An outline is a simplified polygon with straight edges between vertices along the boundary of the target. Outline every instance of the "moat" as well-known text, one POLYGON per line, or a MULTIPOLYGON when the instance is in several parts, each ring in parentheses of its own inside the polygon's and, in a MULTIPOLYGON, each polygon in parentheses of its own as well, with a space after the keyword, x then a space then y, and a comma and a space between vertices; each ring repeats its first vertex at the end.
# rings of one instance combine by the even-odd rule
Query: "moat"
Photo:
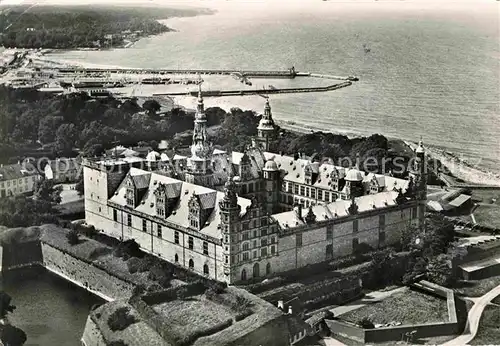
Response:
POLYGON ((1 280, 2 289, 12 296, 13 303, 16 307, 15 311, 9 317, 13 324, 26 332, 28 339, 25 346, 50 346, 57 345, 66 346, 78 345, 82 334, 89 311, 94 304, 104 303, 101 299, 91 294, 79 287, 58 277, 42 268, 31 268, 18 270, 5 274, 1 280))

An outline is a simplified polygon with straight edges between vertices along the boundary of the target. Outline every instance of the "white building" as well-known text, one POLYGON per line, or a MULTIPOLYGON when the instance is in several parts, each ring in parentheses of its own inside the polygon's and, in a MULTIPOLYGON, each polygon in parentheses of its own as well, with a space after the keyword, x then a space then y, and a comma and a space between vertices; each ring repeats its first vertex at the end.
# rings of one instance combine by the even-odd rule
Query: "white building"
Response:
POLYGON ((0 198, 33 193, 36 182, 42 177, 34 165, 30 163, 16 163, 18 164, 4 165, 0 165, 0 198))

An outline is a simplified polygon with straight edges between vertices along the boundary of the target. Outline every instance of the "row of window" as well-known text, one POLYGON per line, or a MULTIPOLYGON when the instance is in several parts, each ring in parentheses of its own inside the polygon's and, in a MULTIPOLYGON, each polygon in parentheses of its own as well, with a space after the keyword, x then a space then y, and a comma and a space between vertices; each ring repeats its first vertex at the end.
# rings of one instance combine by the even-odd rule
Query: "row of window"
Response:
MULTIPOLYGON (((11 186, 11 182, 12 184, 12 186, 16 186, 19 184, 19 185, 28 184, 28 177, 23 178, 25 179, 21 178, 20 179, 11 181, 11 180, 4 182, 0 182, 0 188, 9 187, 11 186)), ((36 180, 36 176, 32 176, 31 178, 34 183, 36 180)))
POLYGON ((247 184, 243 183, 240 186, 241 191, 241 195, 246 195, 244 194, 256 192, 264 189, 264 186, 265 182, 263 181, 258 181, 256 182, 251 182, 247 184))
MULTIPOLYGON (((248 240, 252 238, 257 238, 259 237, 268 235, 268 230, 266 229, 261 229, 260 231, 258 230, 254 230, 251 232, 245 232, 241 233, 241 239, 238 233, 230 236, 226 234, 224 236, 224 240, 227 244, 231 238, 231 243, 239 242, 237 241, 244 240, 248 240)), ((273 226, 269 229, 271 234, 275 232, 276 230, 275 226, 273 226)))
MULTIPOLYGON (((250 260, 250 254, 252 254, 252 259, 256 259, 259 257, 259 253, 258 250, 253 250, 252 252, 248 251, 242 252, 241 257, 241 261, 246 261, 250 260)), ((267 257, 268 255, 268 248, 266 247, 260 248, 260 257, 267 257)), ((232 255, 231 257, 232 263, 238 263, 240 257, 237 255, 232 255)), ((276 247, 277 246, 273 245, 270 248, 270 255, 274 255, 276 252, 276 247)), ((229 262, 229 256, 225 256, 225 263, 228 264, 229 262)))
MULTIPOLYGON (((194 264, 194 260, 192 259, 190 259, 188 263, 188 265, 189 269, 194 270, 195 265, 194 264)), ((205 275, 209 275, 209 268, 207 264, 204 264, 203 268, 203 272, 205 275)), ((179 262, 179 257, 176 253, 174 257, 174 262, 177 263, 179 262)))
MULTIPOLYGON (((10 190, 11 191, 7 190, 7 193, 9 192, 14 193, 14 194, 19 192, 19 193, 31 191, 29 187, 27 186, 18 186, 20 187, 15 187, 10 190)), ((4 193, 6 193, 3 189, 2 191, 4 193)))
MULTIPOLYGON (((242 250, 245 251, 250 249, 250 242, 246 242, 242 244, 242 250)), ((265 238, 260 240, 260 246, 267 246, 268 244, 268 239, 265 238)), ((276 242, 276 238, 274 236, 270 238, 270 240, 269 244, 273 244, 276 242)), ((254 240, 253 243, 253 248, 254 248, 258 247, 258 243, 257 240, 254 240)))
MULTIPOLYGON (((163 233, 162 225, 156 223, 156 235, 162 239, 163 233)), ((194 249, 194 238, 191 236, 189 236, 188 241, 188 248, 192 250, 194 249)), ((180 234, 178 231, 174 231, 174 241, 176 244, 180 244, 180 234)), ((208 246, 208 242, 203 241, 203 255, 209 255, 208 246)), ((147 225, 148 221, 144 219, 142 221, 142 231, 147 233, 147 225)), ((127 226, 132 227, 132 215, 127 213, 127 226)), ((114 221, 118 222, 118 213, 116 209, 113 209, 113 217, 114 221)))

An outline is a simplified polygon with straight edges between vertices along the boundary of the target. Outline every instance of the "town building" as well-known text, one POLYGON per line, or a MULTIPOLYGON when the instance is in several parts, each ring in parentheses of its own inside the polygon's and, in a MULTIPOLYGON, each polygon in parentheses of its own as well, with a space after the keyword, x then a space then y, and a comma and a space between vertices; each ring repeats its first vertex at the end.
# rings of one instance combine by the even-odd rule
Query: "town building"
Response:
POLYGON ((55 160, 48 161, 44 168, 44 175, 47 180, 51 180, 55 183, 65 183, 76 182, 80 177, 82 173, 81 170, 81 164, 80 159, 74 158, 59 158, 55 160))
POLYGON ((206 118, 200 91, 194 127, 190 158, 179 160, 155 152, 144 159, 139 158, 89 159, 84 162, 84 177, 86 222, 110 236, 120 239, 135 239, 143 250, 216 280, 234 283, 260 278, 349 255, 360 249, 384 247, 399 242, 401 230, 413 227, 423 227, 426 195, 425 153, 421 142, 416 152, 416 157, 409 180, 363 172, 358 169, 340 167, 327 163, 312 162, 308 158, 279 155, 267 151, 273 123, 271 109, 267 101, 254 145, 243 152, 228 153, 214 149, 208 141, 206 130, 206 118))
POLYGON ((1 198, 25 194, 30 194, 34 192, 36 182, 41 179, 41 176, 35 165, 29 162, 18 162, 17 164, 5 165, 0 165, 0 196, 1 198))

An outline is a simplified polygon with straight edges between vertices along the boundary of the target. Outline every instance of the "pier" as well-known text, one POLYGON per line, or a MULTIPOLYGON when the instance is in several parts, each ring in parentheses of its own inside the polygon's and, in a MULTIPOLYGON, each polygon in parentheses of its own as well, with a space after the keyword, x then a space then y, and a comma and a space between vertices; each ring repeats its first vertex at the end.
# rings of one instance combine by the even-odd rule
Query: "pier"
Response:
MULTIPOLYGON (((202 92, 202 97, 216 97, 241 96, 271 94, 299 93, 312 92, 324 92, 331 91, 343 88, 352 85, 353 82, 347 81, 345 82, 331 85, 324 87, 314 87, 292 88, 259 89, 253 90, 226 90, 206 91, 202 92)), ((199 94, 197 91, 192 91, 185 93, 186 92, 170 93, 158 93, 152 95, 154 96, 191 96, 195 97, 199 94)))

